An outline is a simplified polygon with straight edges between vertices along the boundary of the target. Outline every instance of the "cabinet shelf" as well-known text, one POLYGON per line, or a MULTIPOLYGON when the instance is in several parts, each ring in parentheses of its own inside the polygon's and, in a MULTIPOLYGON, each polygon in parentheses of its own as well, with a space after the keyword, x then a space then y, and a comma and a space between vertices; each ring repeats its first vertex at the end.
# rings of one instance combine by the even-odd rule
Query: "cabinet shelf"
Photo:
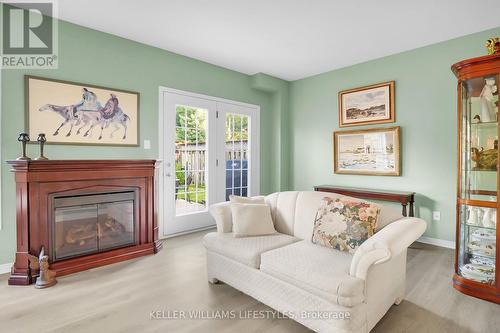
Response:
POLYGON ((475 228, 491 230, 496 230, 496 227, 488 227, 475 225, 467 223, 463 223, 466 227, 470 227, 475 228))
POLYGON ((489 255, 476 253, 469 251, 465 252, 469 255, 471 255, 484 258, 492 259, 496 259, 496 256, 494 255, 489 255))
POLYGON ((471 123, 472 128, 476 128, 474 127, 481 128, 497 128, 498 126, 498 122, 479 122, 477 123, 471 123))

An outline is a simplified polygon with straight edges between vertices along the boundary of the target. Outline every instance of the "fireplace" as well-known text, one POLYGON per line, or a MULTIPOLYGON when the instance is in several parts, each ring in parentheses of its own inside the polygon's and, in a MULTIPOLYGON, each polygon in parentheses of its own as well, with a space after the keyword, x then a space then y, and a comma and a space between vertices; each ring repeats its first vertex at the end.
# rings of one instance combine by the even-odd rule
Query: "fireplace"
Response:
POLYGON ((51 257, 53 262, 85 255, 97 253, 135 244, 134 229, 134 203, 136 196, 133 191, 126 192, 108 193, 73 196, 54 197, 53 202, 52 245, 51 257))
POLYGON ((38 256, 42 246, 49 257, 49 267, 60 276, 133 258, 158 252, 161 248, 161 243, 158 239, 158 228, 156 220, 156 186, 157 160, 73 160, 19 161, 8 161, 15 175, 16 185, 16 210, 17 250, 9 281, 10 285, 27 285, 33 283, 39 272, 30 268, 27 253, 38 256))

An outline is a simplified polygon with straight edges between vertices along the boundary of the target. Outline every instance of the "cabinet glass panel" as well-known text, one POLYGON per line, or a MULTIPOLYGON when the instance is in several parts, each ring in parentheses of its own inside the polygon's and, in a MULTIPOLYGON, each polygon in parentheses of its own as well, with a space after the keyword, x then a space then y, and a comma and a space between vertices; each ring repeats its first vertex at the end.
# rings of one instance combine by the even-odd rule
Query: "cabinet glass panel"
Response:
POLYGON ((489 201, 496 202, 497 188, 498 150, 498 90, 498 74, 470 79, 462 82, 461 87, 462 108, 461 113, 461 191, 460 195, 462 199, 489 201))
POLYGON ((460 236, 459 257, 458 263, 459 265, 458 273, 464 278, 478 282, 493 285, 495 281, 496 229, 497 216, 496 209, 466 205, 460 206, 460 228, 461 232, 460 236))

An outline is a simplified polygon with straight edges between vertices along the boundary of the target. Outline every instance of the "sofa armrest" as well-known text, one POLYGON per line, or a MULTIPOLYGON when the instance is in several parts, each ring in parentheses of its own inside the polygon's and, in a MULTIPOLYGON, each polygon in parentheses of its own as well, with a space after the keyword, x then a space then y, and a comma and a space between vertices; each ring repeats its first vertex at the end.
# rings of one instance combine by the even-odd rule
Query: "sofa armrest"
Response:
POLYGON ((209 212, 211 216, 215 219, 218 233, 228 233, 232 232, 232 215, 230 205, 230 201, 224 202, 214 204, 209 207, 209 212))
POLYGON ((365 279, 371 266, 379 264, 387 261, 403 252, 425 232, 427 225, 425 221, 419 218, 402 218, 386 226, 363 243, 355 252, 350 268, 350 275, 358 278, 365 279))

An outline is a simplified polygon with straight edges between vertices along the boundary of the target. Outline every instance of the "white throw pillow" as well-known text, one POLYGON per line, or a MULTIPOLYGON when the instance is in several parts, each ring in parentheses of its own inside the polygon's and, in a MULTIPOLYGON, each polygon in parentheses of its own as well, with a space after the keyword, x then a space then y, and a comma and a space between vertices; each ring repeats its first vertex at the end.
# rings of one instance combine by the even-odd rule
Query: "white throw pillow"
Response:
POLYGON ((258 204, 265 204, 265 198, 264 196, 246 197, 238 196, 234 195, 230 195, 229 198, 231 203, 258 204))
POLYGON ((381 208, 381 209, 375 232, 377 232, 389 224, 398 220, 404 217, 401 212, 396 210, 389 206, 385 205, 384 204, 381 208))
POLYGON ((210 206, 209 211, 213 218, 215 219, 217 227, 217 231, 221 233, 230 233, 232 230, 232 215, 230 206, 230 202, 224 202, 220 203, 217 203, 210 206))
POLYGON ((253 204, 231 203, 231 207, 233 226, 233 236, 237 237, 254 236, 267 235, 276 233, 271 215, 271 210, 269 206, 265 204, 253 204))

